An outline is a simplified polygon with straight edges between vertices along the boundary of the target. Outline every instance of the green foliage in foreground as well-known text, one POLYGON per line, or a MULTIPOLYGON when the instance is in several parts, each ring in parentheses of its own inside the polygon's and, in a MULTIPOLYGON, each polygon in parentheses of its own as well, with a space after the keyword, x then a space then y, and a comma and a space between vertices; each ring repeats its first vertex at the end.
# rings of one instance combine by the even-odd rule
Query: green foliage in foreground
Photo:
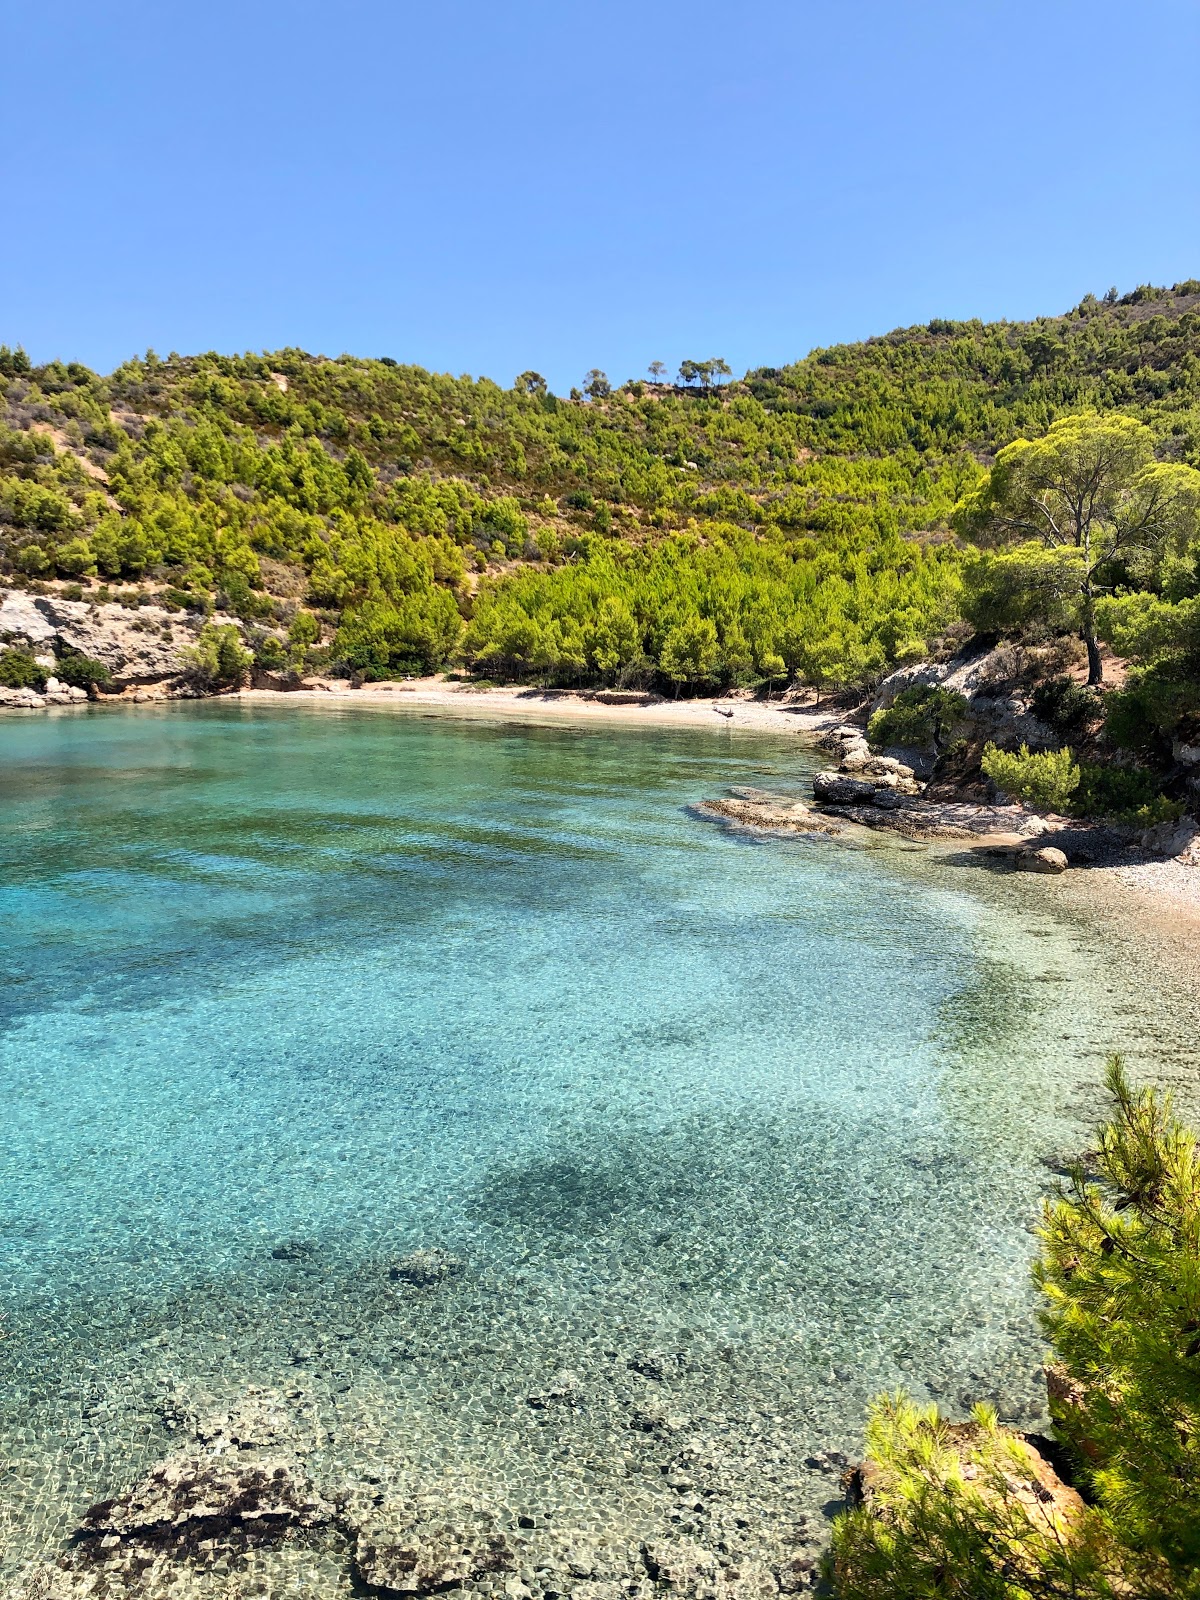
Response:
POLYGON ((1055 751, 1031 752, 1024 743, 1017 752, 1004 751, 989 743, 985 749, 982 760, 982 770, 1001 790, 1041 808, 1061 813, 1067 810, 1080 782, 1080 770, 1069 747, 1055 751))
POLYGON ((840 1600, 1133 1600, 1194 1600, 1200 1593, 1200 1156, 1195 1135, 1173 1116, 1170 1097, 1131 1088, 1117 1057, 1106 1074, 1114 1115, 1100 1131, 1096 1181, 1077 1166, 1068 1187, 1045 1206, 1035 1278, 1045 1297, 1042 1324, 1055 1350, 1050 1402, 1056 1428, 1071 1447, 1089 1502, 1041 1487, 1022 1444, 982 1408, 972 1424, 956 1426, 898 1396, 879 1401, 871 1418, 866 1502, 836 1523, 832 1552, 840 1600))

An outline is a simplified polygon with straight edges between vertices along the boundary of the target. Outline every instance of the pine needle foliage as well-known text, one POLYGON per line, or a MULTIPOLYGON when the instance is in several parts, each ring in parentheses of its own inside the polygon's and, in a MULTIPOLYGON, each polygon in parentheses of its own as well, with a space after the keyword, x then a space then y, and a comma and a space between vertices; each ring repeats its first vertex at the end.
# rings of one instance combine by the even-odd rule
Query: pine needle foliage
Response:
POLYGON ((1100 1131, 1097 1183, 1076 1167, 1069 1190, 1048 1206, 1041 1232, 1043 1251, 1034 1274, 1048 1301, 1042 1320, 1069 1382, 1055 1384, 1055 1422, 1075 1446, 1092 1487, 1124 1538, 1137 1548, 1159 1550, 1177 1569, 1190 1569, 1200 1587, 1200 1151, 1195 1134, 1174 1116, 1170 1095, 1131 1087, 1119 1057, 1112 1058, 1105 1079, 1117 1112, 1100 1131))
POLYGON ((1131 1086, 1120 1058, 1111 1058, 1105 1077, 1114 1113, 1099 1131, 1097 1152, 1045 1206, 1034 1278, 1045 1298, 1041 1319, 1057 1358, 1047 1372, 1055 1429, 1074 1454, 1081 1494, 1059 1482, 1021 1437, 999 1426, 990 1408, 978 1407, 970 1424, 953 1424, 900 1394, 879 1399, 868 1426, 868 1464, 857 1474, 855 1505, 835 1524, 830 1572, 840 1600, 1196 1600, 1200 1593, 1200 1144, 1174 1114, 1169 1094, 1131 1086))

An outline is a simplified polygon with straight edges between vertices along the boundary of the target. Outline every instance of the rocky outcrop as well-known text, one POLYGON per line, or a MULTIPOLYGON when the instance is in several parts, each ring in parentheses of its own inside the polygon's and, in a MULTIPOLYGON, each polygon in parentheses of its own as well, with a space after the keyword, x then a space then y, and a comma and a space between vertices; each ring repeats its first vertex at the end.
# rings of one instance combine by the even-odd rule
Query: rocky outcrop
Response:
POLYGON ((845 831, 842 825, 814 811, 800 800, 747 788, 734 789, 732 796, 702 801, 694 808, 698 814, 745 827, 792 833, 837 835, 845 831))
POLYGON ((862 730, 851 725, 842 725, 829 730, 820 742, 838 756, 838 769, 818 772, 812 781, 814 799, 823 807, 838 808, 865 806, 869 808, 896 809, 902 796, 916 796, 924 787, 916 777, 913 767, 894 756, 878 754, 872 751, 862 730))
POLYGON ((87 701, 87 691, 61 683, 57 678, 48 678, 44 692, 30 688, 14 689, 0 686, 0 706, 15 709, 40 709, 47 706, 76 704, 87 701))
POLYGON ((945 662, 922 662, 897 669, 880 683, 871 706, 871 713, 891 707, 904 689, 920 685, 944 688, 962 695, 967 703, 963 720, 962 735, 980 742, 991 740, 1003 748, 1016 748, 1025 743, 1032 751, 1058 748, 1059 740, 1053 729, 1034 715, 1025 696, 1014 688, 1014 666, 1011 646, 1000 646, 991 651, 961 654, 945 662))
MULTIPOLYGON (((172 692, 195 693, 183 680, 188 668, 188 651, 194 646, 203 618, 150 605, 133 608, 110 603, 100 604, 0 589, 0 649, 14 646, 28 650, 51 672, 60 654, 75 652, 101 663, 112 675, 111 691, 118 692, 163 685, 172 692)), ((42 692, 30 690, 3 690, 0 704, 23 709, 37 709, 48 705, 69 704, 88 697, 61 684, 42 692)), ((238 620, 217 614, 212 620, 224 624, 238 620)))
POLYGON ((1185 865, 1200 866, 1200 824, 1194 816, 1186 815, 1177 821, 1160 823, 1142 832, 1139 843, 1143 849, 1154 855, 1175 860, 1185 865))

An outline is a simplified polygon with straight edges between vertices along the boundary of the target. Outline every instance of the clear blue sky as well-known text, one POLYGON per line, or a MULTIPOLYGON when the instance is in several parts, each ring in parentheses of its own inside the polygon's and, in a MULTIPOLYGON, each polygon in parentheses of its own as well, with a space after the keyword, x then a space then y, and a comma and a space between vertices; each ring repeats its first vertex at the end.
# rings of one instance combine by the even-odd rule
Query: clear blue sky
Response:
POLYGON ((1200 275, 1200 2, 1079 3, 1075 0, 506 0, 335 0, 148 0, 7 0, 2 20, 0 341, 23 342, 35 360, 79 358, 105 371, 135 351, 255 350, 292 344, 329 354, 351 351, 510 380, 533 366, 562 393, 595 364, 620 382, 654 359, 724 356, 734 368, 781 363, 818 346, 940 316, 1022 317, 1069 308, 1086 292, 1200 275))

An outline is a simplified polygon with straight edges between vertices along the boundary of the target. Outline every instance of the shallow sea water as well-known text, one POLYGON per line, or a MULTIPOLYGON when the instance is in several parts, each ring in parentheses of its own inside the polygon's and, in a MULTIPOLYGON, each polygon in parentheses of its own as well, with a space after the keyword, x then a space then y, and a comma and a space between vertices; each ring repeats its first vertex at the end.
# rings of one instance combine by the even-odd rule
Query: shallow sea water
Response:
MULTIPOLYGON (((837 1475, 805 1458, 858 1449, 869 1396, 900 1384, 955 1411, 984 1395, 1024 1427, 1043 1414, 1028 1265, 1046 1154, 1080 1147, 1106 1050, 1126 1047, 1140 1070, 1194 1071, 1195 1018, 1178 1012, 1146 1038, 1147 974, 1115 974, 1055 886, 945 868, 922 851, 755 837, 699 819, 688 806, 735 783, 798 789, 820 761, 799 739, 442 720, 367 710, 209 703, 0 721, 0 1297, 0 1536, 9 1573, 65 1539, 84 1511, 172 1451, 188 1418, 266 1386, 303 1418, 306 1465, 329 1493, 445 1498, 508 1518, 634 1540, 664 1526, 712 1540, 720 1523, 817 1539, 837 1475), (463 1269, 424 1289, 390 1277, 390 1264, 419 1247, 446 1249, 463 1269)), ((326 1553, 276 1585, 291 1592, 335 1593, 342 1557, 326 1553)))

